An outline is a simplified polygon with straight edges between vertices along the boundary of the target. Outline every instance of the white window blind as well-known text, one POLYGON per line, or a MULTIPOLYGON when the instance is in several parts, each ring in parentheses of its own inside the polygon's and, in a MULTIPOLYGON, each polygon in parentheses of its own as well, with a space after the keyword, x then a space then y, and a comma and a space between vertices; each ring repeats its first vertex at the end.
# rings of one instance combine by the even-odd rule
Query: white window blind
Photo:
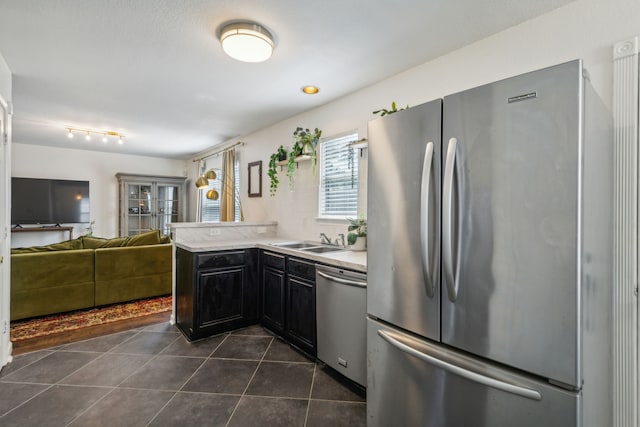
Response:
POLYGON ((319 201, 319 217, 326 217, 343 218, 357 215, 358 199, 358 159, 356 150, 347 145, 359 138, 357 134, 348 135, 320 142, 320 178, 319 201))
MULTIPOLYGON (((199 191, 200 201, 200 222, 220 222, 220 197, 222 196, 221 185, 222 173, 221 169, 214 168, 216 175, 216 180, 209 180, 209 186, 199 191), (207 192, 212 189, 217 191, 219 195, 219 199, 215 200, 207 198, 207 192)), ((240 178, 239 163, 237 160, 234 165, 235 206, 234 213, 235 221, 240 221, 240 202, 239 198, 240 178)))

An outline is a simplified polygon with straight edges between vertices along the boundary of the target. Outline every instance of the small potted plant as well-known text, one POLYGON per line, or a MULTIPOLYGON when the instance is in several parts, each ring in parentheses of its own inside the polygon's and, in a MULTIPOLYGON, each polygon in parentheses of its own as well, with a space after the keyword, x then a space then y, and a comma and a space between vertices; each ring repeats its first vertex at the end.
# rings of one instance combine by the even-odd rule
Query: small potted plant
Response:
POLYGON ((318 143, 322 133, 323 132, 316 127, 312 133, 308 128, 297 127, 293 134, 297 145, 301 146, 301 154, 308 155, 312 156, 312 159, 315 158, 315 149, 318 143))
POLYGON ((357 251, 361 251, 366 250, 367 222, 362 213, 356 218, 347 218, 349 222, 348 229, 347 239, 350 246, 351 250, 357 251))
POLYGON ((403 110, 409 108, 409 105, 403 108, 399 109, 397 107, 395 101, 393 101, 390 109, 386 109, 384 108, 374 111, 373 110, 373 114, 380 114, 381 117, 384 117, 385 115, 389 115, 403 110))
POLYGON ((281 144, 277 151, 270 156, 269 168, 267 174, 270 179, 270 195, 273 196, 275 195, 279 182, 277 170, 277 162, 283 161, 287 159, 287 151, 281 144))

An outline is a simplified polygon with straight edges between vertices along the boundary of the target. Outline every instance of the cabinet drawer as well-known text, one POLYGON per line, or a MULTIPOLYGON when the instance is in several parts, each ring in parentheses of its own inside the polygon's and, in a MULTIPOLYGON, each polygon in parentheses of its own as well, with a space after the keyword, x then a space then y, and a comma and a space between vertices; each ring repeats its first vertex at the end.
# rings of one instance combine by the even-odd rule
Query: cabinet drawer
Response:
POLYGON ((277 269, 283 271, 285 270, 285 255, 269 252, 264 251, 262 254, 262 259, 263 265, 277 269))
POLYGON ((292 274, 296 276, 310 280, 315 282, 315 264, 310 262, 299 259, 293 258, 289 258, 288 267, 288 273, 292 274))
POLYGON ((244 249, 239 251, 210 252, 196 255, 196 269, 207 269, 232 266, 239 265, 243 265, 245 262, 245 253, 244 249))

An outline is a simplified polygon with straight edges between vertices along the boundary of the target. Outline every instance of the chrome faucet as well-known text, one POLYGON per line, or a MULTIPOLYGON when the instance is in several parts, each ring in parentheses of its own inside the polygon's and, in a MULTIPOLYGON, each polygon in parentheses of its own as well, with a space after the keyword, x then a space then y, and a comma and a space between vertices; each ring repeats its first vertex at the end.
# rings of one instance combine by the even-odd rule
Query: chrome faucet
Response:
POLYGON ((327 236, 325 233, 320 233, 321 243, 331 244, 331 240, 327 236))
POLYGON ((343 233, 339 233, 338 235, 340 238, 340 242, 342 243, 338 243, 338 239, 336 239, 336 244, 339 246, 346 247, 345 240, 345 235, 343 233))

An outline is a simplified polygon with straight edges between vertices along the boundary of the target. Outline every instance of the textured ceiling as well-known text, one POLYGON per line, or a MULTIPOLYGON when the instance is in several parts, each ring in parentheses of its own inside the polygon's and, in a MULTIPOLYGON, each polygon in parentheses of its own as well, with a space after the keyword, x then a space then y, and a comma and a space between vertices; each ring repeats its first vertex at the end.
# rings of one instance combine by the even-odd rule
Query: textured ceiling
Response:
POLYGON ((203 0, 0 0, 0 50, 13 73, 14 142, 168 157, 185 158, 234 137, 241 136, 330 101, 565 4, 572 0, 402 0, 384 1, 356 0, 203 0), (241 19, 257 21, 274 34, 276 49, 270 61, 256 64, 238 62, 223 54, 216 34, 225 23, 241 19), (126 134, 125 145, 65 138, 64 126, 116 131, 126 134), (302 95, 300 87, 312 83, 322 88, 317 96, 302 95))

